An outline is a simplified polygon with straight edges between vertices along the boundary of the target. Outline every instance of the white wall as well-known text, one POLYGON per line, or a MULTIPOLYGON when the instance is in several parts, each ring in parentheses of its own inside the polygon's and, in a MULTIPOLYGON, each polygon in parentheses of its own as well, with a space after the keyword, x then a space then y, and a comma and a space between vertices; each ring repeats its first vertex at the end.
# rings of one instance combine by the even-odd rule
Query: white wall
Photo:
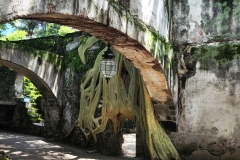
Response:
POLYGON ((137 16, 148 25, 152 26, 155 30, 159 32, 164 38, 168 40, 169 38, 168 18, 168 14, 166 6, 165 0, 131 0, 130 3, 130 13, 133 15, 137 16))

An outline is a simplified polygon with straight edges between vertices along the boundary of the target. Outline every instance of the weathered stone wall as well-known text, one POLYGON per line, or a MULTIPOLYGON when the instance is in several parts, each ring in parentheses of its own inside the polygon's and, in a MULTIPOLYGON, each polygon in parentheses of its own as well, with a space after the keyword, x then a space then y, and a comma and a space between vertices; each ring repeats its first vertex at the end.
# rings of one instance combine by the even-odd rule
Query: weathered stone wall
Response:
MULTIPOLYGON (((71 77, 73 76, 68 77, 67 70, 65 74, 69 82, 73 77, 77 84, 73 82, 69 91, 68 85, 69 83, 60 78, 59 79, 54 76, 55 67, 53 72, 51 69, 43 60, 41 64, 35 56, 35 58, 31 55, 27 53, 30 51, 22 49, 20 52, 17 48, 15 51, 13 46, 10 50, 6 45, 5 48, 2 45, 1 57, 2 55, 3 59, 10 56, 12 57, 12 62, 5 61, 0 62, 8 67, 2 66, 1 65, 0 72, 1 87, 0 94, 0 105, 14 105, 14 107, 19 108, 18 103, 17 105, 16 101, 23 96, 23 76, 29 77, 31 81, 35 84, 40 91, 43 96, 43 99, 41 105, 41 109, 43 113, 43 118, 45 122, 44 131, 44 136, 59 138, 60 134, 64 134, 71 126, 72 124, 77 118, 79 107, 79 88, 74 86, 79 86, 80 81, 77 76, 71 77), (46 88, 46 84, 35 74, 30 72, 32 71, 35 72, 46 79, 52 81, 50 84, 56 88, 60 88, 64 92, 58 93, 58 97, 52 96, 46 88), (69 118, 72 120, 70 122, 64 121, 69 118), (68 92, 77 92, 72 95, 68 92), (24 68, 30 65, 29 69, 24 68), (15 54, 19 56, 11 56, 11 55, 15 54), (44 65, 43 68, 38 65, 44 65), (54 81, 59 81, 56 83, 52 83, 54 81), (64 133, 61 133, 63 127, 64 133), (12 67, 14 70, 7 68, 12 67), (48 73, 44 73, 44 69, 48 73), (37 61, 32 61, 34 58, 37 61), (18 65, 14 64, 15 61, 18 65), (36 72, 36 67, 38 69, 36 72), (17 59, 20 58, 21 60, 17 59), (18 71, 19 73, 15 72, 18 71)), ((15 127, 18 128, 20 127, 15 125, 15 121, 13 124, 11 119, 16 119, 17 114, 11 113, 12 117, 7 121, 11 122, 9 126, 6 127, 11 129, 15 127)), ((7 110, 2 109, 1 112, 2 112, 1 116, 5 116, 7 112, 10 114, 7 110)), ((68 50, 73 49, 69 43, 64 49, 68 50)), ((24 111, 18 111, 22 113, 25 112, 25 119, 27 119, 27 112, 25 108, 24 111)), ((32 49, 32 53, 38 50, 32 49)), ((79 44, 79 38, 73 42, 78 41, 79 44)), ((65 71, 61 72, 64 76, 65 71)), ((19 42, 23 44, 28 42, 19 42)), ((74 34, 70 36, 74 36, 74 34)), ((10 46, 15 44, 11 44, 10 46)), ((76 35, 78 37, 80 36, 76 35)))
MULTIPOLYGON (((183 159, 207 159, 211 160, 220 159, 239 159, 240 154, 239 128, 240 123, 239 119, 240 87, 239 46, 238 37, 240 25, 238 23, 240 15, 238 1, 226 1, 202 0, 198 1, 192 0, 186 1, 173 1, 173 31, 174 39, 173 44, 180 50, 176 51, 176 56, 188 45, 193 46, 190 52, 189 58, 193 58, 196 63, 196 74, 192 78, 187 78, 185 83, 182 78, 178 80, 185 84, 180 93, 176 89, 175 93, 182 94, 182 98, 176 100, 182 103, 182 109, 178 116, 178 132, 169 134, 172 140, 183 159)), ((175 85, 179 86, 180 82, 175 85)))
POLYGON ((214 53, 218 52, 217 48, 206 46, 202 48, 196 49, 192 53, 197 62, 197 68, 196 75, 190 78, 186 82, 185 90, 183 88, 183 109, 178 122, 178 133, 172 133, 172 137, 175 144, 180 153, 188 157, 187 159, 194 159, 198 158, 207 159, 231 159, 238 159, 240 155, 240 151, 238 147, 240 145, 239 134, 239 127, 240 123, 239 119, 240 87, 240 66, 239 68, 240 60, 236 54, 234 59, 223 64, 214 58, 214 53))
POLYGON ((0 97, 0 105, 3 104, 7 104, 9 103, 14 104, 14 98, 13 100, 14 94, 14 85, 16 76, 16 72, 4 66, 0 66, 0 97))
POLYGON ((41 126, 38 126, 34 125, 30 119, 30 117, 27 113, 27 111, 26 104, 19 99, 17 102, 16 107, 15 107, 12 119, 12 123, 9 124, 8 128, 9 128, 14 131, 30 134, 35 135, 41 135, 43 130, 41 126))
POLYGON ((132 15, 136 16, 147 24, 154 28, 157 31, 167 40, 169 39, 169 24, 170 24, 168 20, 169 16, 168 9, 168 3, 171 3, 167 1, 151 0, 130 0, 130 8, 129 10, 132 15))
POLYGON ((62 129, 62 133, 66 133, 65 134, 69 131, 73 124, 76 120, 78 118, 80 106, 80 91, 79 87, 82 80, 83 76, 81 73, 77 73, 72 70, 69 68, 68 68, 65 73, 64 88, 64 93, 63 110, 62 125, 63 123, 62 129), (69 81, 71 81, 70 85, 69 82, 69 81))
POLYGON ((0 128, 17 132, 25 133, 28 134, 37 135, 39 136, 43 134, 43 128, 40 126, 38 126, 34 125, 30 119, 30 117, 27 113, 27 108, 25 107, 25 103, 19 99, 15 101, 15 105, 0 105, 0 128))
POLYGON ((42 57, 43 58, 39 59, 38 54, 39 50, 31 49, 29 50, 20 45, 20 46, 17 45, 13 43, 9 43, 1 41, 0 46, 1 46, 0 51, 0 64, 1 64, 8 67, 13 69, 15 71, 20 73, 24 75, 34 83, 38 89, 44 96, 53 98, 57 98, 58 100, 59 105, 61 105, 62 86, 62 79, 60 73, 60 63, 61 59, 60 56, 50 53, 46 52, 42 53, 42 57), (50 57, 56 60, 53 60, 59 63, 55 64, 53 63, 55 62, 49 62, 46 58, 46 57, 50 57))
POLYGON ((186 43, 206 42, 211 41, 221 41, 228 40, 239 39, 239 32, 240 28, 239 23, 240 18, 239 15, 239 0, 233 0, 229 1, 225 0, 220 1, 210 0, 197 0, 199 1, 191 0, 187 0, 185 1, 173 1, 173 28, 174 42, 179 44, 186 43))

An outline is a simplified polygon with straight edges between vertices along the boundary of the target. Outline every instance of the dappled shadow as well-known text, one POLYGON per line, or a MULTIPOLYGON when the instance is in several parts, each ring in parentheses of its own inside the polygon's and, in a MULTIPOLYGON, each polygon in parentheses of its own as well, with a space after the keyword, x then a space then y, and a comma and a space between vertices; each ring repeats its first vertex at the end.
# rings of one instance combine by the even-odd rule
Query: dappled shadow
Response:
POLYGON ((64 143, 62 143, 40 137, 23 134, 3 131, 0 131, 0 150, 2 150, 8 154, 10 158, 15 159, 13 160, 20 159, 32 159, 36 160, 41 159, 58 159, 56 160, 62 159, 67 160, 65 159, 77 160, 75 159, 81 160, 85 159, 92 160, 96 159, 99 160, 114 160, 129 159, 133 159, 135 158, 125 157, 118 157, 106 156, 96 152, 91 152, 90 154, 88 149, 84 149, 77 146, 71 145, 64 143))

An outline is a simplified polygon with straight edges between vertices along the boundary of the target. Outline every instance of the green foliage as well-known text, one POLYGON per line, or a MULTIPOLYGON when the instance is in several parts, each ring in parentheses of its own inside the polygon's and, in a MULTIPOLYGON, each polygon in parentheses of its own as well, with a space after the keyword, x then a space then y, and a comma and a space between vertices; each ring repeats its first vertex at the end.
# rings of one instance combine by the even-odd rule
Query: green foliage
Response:
POLYGON ((0 160, 10 160, 7 154, 8 153, 3 152, 5 151, 0 151, 0 160))
POLYGON ((11 41, 16 41, 26 39, 26 37, 28 33, 25 31, 21 30, 17 30, 7 36, 6 38, 11 41))
POLYGON ((64 26, 60 26, 60 29, 58 31, 58 35, 63 36, 64 36, 69 33, 73 33, 74 31, 75 30, 71 28, 73 27, 64 26))
POLYGON ((98 42, 99 49, 93 50, 87 50, 85 51, 85 55, 86 61, 89 63, 84 64, 81 62, 78 51, 77 49, 67 52, 67 56, 64 59, 64 66, 68 66, 72 68, 77 72, 81 72, 83 73, 92 68, 96 58, 98 54, 98 53, 107 45, 102 42, 98 42))
POLYGON ((5 24, 1 24, 0 27, 0 37, 4 36, 2 34, 2 33, 5 29, 6 28, 5 24))
POLYGON ((43 119, 42 120, 42 115, 38 113, 37 102, 36 104, 37 99, 41 98, 42 96, 36 87, 28 78, 24 77, 24 94, 29 96, 31 99, 31 100, 27 107, 28 111, 28 115, 30 115, 32 121, 35 122, 39 120, 42 121, 43 119))
POLYGON ((72 41, 74 36, 81 36, 82 34, 82 32, 76 32, 73 34, 68 34, 64 36, 51 36, 38 38, 25 40, 20 41, 16 42, 15 43, 23 45, 29 47, 39 50, 43 50, 49 52, 55 53, 59 55, 63 55, 65 53, 66 47, 67 44, 72 41))
POLYGON ((27 32, 27 36, 31 38, 32 38, 35 33, 35 31, 34 33, 35 28, 39 27, 39 22, 41 21, 33 20, 20 19, 13 21, 9 24, 13 25, 11 26, 17 29, 15 30, 22 30, 27 32))
MULTIPOLYGON (((70 27, 65 26, 53 23, 50 23, 42 21, 32 20, 22 19, 19 19, 12 21, 2 25, 0 25, 0 38, 1 36, 1 32, 6 30, 7 29, 6 24, 10 25, 15 31, 22 30, 20 31, 24 31, 27 33, 25 37, 26 38, 37 38, 47 36, 58 35, 63 36, 67 34, 67 33, 71 33, 77 31, 77 30, 70 27)), ((19 40, 19 37, 18 39, 15 40, 19 40)))
POLYGON ((240 15, 240 11, 239 0, 235 0, 233 1, 218 1, 214 6, 214 12, 215 16, 210 19, 206 16, 204 19, 205 23, 204 28, 206 32, 209 32, 213 30, 221 33, 218 35, 220 36, 216 37, 216 41, 221 35, 221 39, 224 39, 225 37, 239 37, 239 35, 237 36, 236 35, 238 28, 239 25, 237 25, 240 21, 239 17, 240 15), (229 30, 230 29, 237 31, 235 32, 230 33, 229 30), (234 22, 233 24, 229 24, 229 23, 234 22))
POLYGON ((59 28, 60 30, 60 25, 53 23, 48 23, 50 24, 46 25, 46 29, 45 36, 48 36, 57 35, 59 28))
POLYGON ((124 120, 123 119, 121 123, 123 128, 134 128, 135 126, 135 122, 126 118, 124 120))
POLYGON ((31 103, 34 103, 35 101, 38 97, 42 97, 42 96, 36 87, 28 78, 24 77, 24 93, 29 96, 31 97, 31 103))

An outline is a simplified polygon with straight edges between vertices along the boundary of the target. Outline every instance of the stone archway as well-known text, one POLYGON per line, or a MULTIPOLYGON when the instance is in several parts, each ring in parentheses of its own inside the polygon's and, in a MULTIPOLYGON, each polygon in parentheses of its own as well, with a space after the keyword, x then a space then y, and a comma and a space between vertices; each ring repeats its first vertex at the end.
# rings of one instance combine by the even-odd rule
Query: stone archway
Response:
MULTIPOLYGON (((32 81, 37 87, 41 94, 43 94, 46 98, 51 99, 57 100, 60 96, 61 88, 61 81, 62 79, 60 75, 60 70, 59 66, 57 66, 43 59, 39 60, 39 56, 33 56, 34 52, 37 52, 37 50, 31 50, 31 54, 27 53, 29 51, 22 51, 18 49, 18 45, 10 43, 11 42, 1 42, 0 55, 0 64, 1 64, 14 70, 24 75, 32 81)), ((60 58, 56 55, 55 54, 56 59, 60 60, 60 58)), ((58 102, 60 106, 62 102, 59 100, 58 102)), ((52 54, 50 53, 46 53, 45 55, 48 54, 52 54)))
MULTIPOLYGON (((47 60, 41 59, 37 56, 33 56, 35 52, 39 52, 36 50, 31 50, 29 54, 28 51, 21 51, 21 45, 14 44, 9 42, 0 42, 0 64, 10 68, 21 74, 25 76, 32 81, 42 95, 45 101, 44 105, 46 109, 48 114, 44 116, 45 124, 45 129, 46 131, 50 130, 57 131, 57 126, 60 120, 60 107, 58 107, 62 105, 62 81, 63 79, 60 73, 60 68, 56 65, 49 62, 47 60)), ((54 55, 51 57, 55 57, 56 60, 60 60, 59 55, 54 55)), ((42 55, 48 55, 52 53, 46 53, 42 55)))
POLYGON ((128 59, 129 59, 140 72, 146 85, 148 91, 152 100, 162 104, 173 105, 173 101, 171 91, 168 86, 167 81, 162 68, 158 61, 153 58, 152 54, 148 51, 151 47, 150 44, 151 38, 147 32, 143 32, 140 25, 138 25, 127 18, 126 12, 117 9, 110 5, 110 1, 103 0, 99 1, 86 1, 82 0, 74 1, 60 2, 56 0, 50 1, 43 0, 39 1, 32 1, 22 0, 18 1, 12 0, 10 1, 1 1, 1 14, 0 23, 13 20, 18 18, 33 19, 52 22, 70 26, 79 29, 97 37, 103 41, 112 45, 117 50, 123 54, 128 59), (121 16, 121 14, 125 14, 125 16, 121 16))
POLYGON ((0 24, 3 20, 8 21, 19 18, 39 20, 57 23, 74 27, 95 36, 103 41, 103 42, 108 43, 115 49, 125 56, 138 70, 142 77, 142 79, 145 85, 144 92, 149 92, 149 98, 156 103, 153 103, 163 108, 168 108, 173 107, 173 100, 170 88, 169 87, 162 67, 159 62, 155 59, 149 51, 152 47, 150 41, 154 39, 148 36, 149 33, 143 31, 142 27, 128 19, 123 18, 119 12, 113 6, 109 5, 108 1, 102 1, 98 2, 90 1, 85 2, 84 0, 75 1, 67 3, 65 2, 49 1, 41 1, 37 3, 29 2, 25 2, 25 0, 21 0, 16 2, 12 1, 7 4, 7 9, 3 10, 2 19, 0 19, 0 24))

